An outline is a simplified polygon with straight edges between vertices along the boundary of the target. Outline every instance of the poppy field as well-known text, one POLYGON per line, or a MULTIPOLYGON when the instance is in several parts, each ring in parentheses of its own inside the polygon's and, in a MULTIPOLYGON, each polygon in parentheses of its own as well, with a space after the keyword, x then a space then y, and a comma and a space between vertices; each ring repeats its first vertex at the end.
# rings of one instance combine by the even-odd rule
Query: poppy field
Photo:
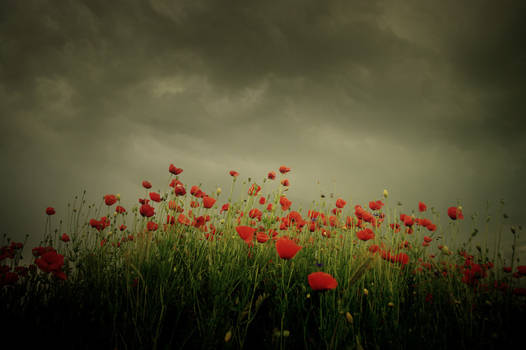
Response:
POLYGON ((184 177, 182 169, 171 164, 168 168, 170 178, 163 191, 154 191, 152 183, 145 179, 140 185, 144 194, 131 209, 121 206, 119 194, 105 194, 99 203, 86 204, 85 194, 76 197, 64 214, 50 207, 41 210, 46 222, 44 238, 39 246, 31 247, 5 238, 0 247, 0 326, 3 344, 39 347, 52 344, 55 348, 140 349, 358 349, 484 349, 517 348, 521 343, 526 313, 526 290, 522 281, 526 271, 515 248, 522 227, 514 225, 499 233, 495 251, 499 253, 502 235, 513 238, 512 257, 508 259, 471 244, 479 229, 474 229, 467 241, 452 245, 451 240, 458 235, 464 215, 461 205, 429 210, 424 201, 407 207, 392 203, 387 189, 365 204, 356 204, 332 194, 312 202, 311 208, 303 210, 287 197, 289 167, 283 166, 262 176, 261 180, 242 180, 237 170, 225 171, 232 181, 229 193, 216 189, 201 188, 184 177), (234 188, 243 194, 233 199, 234 188))

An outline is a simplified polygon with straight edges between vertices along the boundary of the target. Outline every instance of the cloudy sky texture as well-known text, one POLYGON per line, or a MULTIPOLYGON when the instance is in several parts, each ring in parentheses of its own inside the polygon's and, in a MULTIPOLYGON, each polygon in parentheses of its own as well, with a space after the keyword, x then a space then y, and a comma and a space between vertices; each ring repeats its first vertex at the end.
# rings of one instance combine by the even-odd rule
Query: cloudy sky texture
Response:
MULTIPOLYGON (((120 192, 124 205, 131 208, 144 193, 140 181, 149 179, 156 189, 167 190, 169 163, 184 169, 181 180, 188 185, 200 184, 210 194, 218 185, 227 193, 231 180, 228 171, 234 169, 241 173, 238 185, 249 177, 258 181, 281 165, 291 166, 289 198, 294 202, 293 209, 306 208, 323 193, 346 199, 352 206, 381 198, 384 187, 389 190, 388 206, 406 213, 416 210, 419 199, 440 212, 446 227, 447 207, 463 204, 465 233, 471 230, 471 215, 479 213, 476 225, 486 217, 486 200, 494 223, 498 220, 498 201, 504 198, 508 224, 525 224, 526 116, 525 92, 526 70, 526 1, 421 1, 197 1, 11 1, 0 2, 0 149, 2 194, 0 232, 19 240, 27 233, 35 240, 43 233, 47 206, 56 207, 55 223, 65 216, 68 201, 86 189, 89 202, 100 203, 103 194, 120 192)), ((491 228, 485 237, 492 243, 496 232, 491 228)), ((505 243, 512 240, 508 227, 503 232, 505 243)))

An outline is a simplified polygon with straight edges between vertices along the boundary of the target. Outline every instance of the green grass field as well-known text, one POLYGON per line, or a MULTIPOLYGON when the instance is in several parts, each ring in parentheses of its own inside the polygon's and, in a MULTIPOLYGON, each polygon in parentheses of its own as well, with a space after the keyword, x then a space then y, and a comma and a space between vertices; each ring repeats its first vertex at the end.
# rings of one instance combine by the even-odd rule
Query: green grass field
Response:
MULTIPOLYGON (((200 188, 182 183, 181 169, 170 166, 171 179, 165 193, 150 193, 148 181, 143 183, 146 197, 134 208, 119 208, 119 195, 106 195, 98 205, 87 205, 83 197, 77 198, 63 215, 47 208, 46 236, 39 247, 23 247, 22 243, 5 240, 0 252, 0 307, 2 339, 19 347, 52 345, 56 348, 137 349, 411 349, 500 349, 521 346, 526 312, 526 289, 521 288, 521 277, 526 275, 526 266, 520 266, 516 254, 508 264, 480 249, 470 250, 470 241, 448 248, 448 238, 458 234, 463 209, 456 207, 444 208, 432 213, 423 204, 412 207, 413 215, 391 205, 387 193, 364 206, 347 204, 342 198, 323 198, 304 213, 286 198, 288 167, 269 174, 257 184, 252 181, 237 183, 238 173, 232 172, 232 187, 227 198, 219 189, 207 194, 200 188), (236 201, 231 198, 236 185, 245 195, 236 201), (31 259, 31 264, 23 264, 22 253, 26 250, 31 259), (439 215, 449 220, 445 226, 439 222, 439 215)), ((505 233, 517 240, 521 227, 514 227, 505 233)))

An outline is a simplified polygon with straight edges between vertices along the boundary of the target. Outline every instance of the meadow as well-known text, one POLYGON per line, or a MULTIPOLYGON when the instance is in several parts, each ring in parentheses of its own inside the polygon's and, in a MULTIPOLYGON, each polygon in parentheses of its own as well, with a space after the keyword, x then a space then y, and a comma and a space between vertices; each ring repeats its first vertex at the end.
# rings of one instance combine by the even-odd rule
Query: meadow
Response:
POLYGON ((47 218, 44 237, 39 247, 25 247, 24 242, 13 242, 5 235, 0 251, 0 307, 2 343, 24 348, 28 346, 79 349, 393 349, 485 349, 518 348, 522 342, 526 309, 526 289, 520 284, 526 270, 516 253, 515 244, 523 227, 510 226, 499 232, 495 252, 500 252, 501 235, 513 235, 512 258, 508 259, 471 244, 480 229, 473 229, 467 241, 453 246, 450 240, 458 235, 464 216, 460 205, 430 210, 423 201, 407 208, 394 204, 386 190, 367 204, 353 204, 333 194, 314 200, 310 209, 303 211, 287 198, 289 168, 285 166, 265 174, 260 181, 241 181, 239 172, 226 170, 224 175, 233 177, 229 193, 217 188, 206 192, 199 186, 184 183, 183 169, 170 165, 168 169, 170 178, 164 191, 152 191, 152 184, 146 180, 142 182, 144 197, 132 208, 121 207, 119 194, 105 194, 99 203, 87 204, 85 194, 75 197, 65 213, 58 213, 51 206, 42 210, 47 218), (235 201, 231 195, 239 187, 243 195, 235 201), (24 264, 28 254, 32 263, 24 264))

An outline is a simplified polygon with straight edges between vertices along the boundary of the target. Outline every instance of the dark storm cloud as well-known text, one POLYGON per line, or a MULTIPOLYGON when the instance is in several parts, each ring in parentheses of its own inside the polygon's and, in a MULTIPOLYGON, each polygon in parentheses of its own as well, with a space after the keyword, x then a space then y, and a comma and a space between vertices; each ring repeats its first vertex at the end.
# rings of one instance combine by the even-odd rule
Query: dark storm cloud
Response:
MULTIPOLYGON (((519 222, 526 214, 519 202, 526 188, 522 180, 526 159, 523 89, 526 73, 524 2, 458 1, 292 1, 275 3, 256 1, 88 1, 34 2, 4 1, 0 6, 0 102, 2 106, 1 160, 10 166, 2 173, 2 183, 15 183, 6 190, 9 200, 2 204, 2 214, 12 219, 1 230, 20 233, 19 223, 29 211, 40 213, 53 197, 63 203, 81 186, 97 193, 134 191, 142 178, 152 176, 159 184, 167 180, 165 175, 151 175, 171 162, 183 163, 188 179, 226 186, 225 169, 240 168, 245 176, 256 176, 285 163, 293 166, 291 196, 333 191, 332 185, 313 186, 316 179, 338 184, 336 191, 362 202, 380 194, 384 187, 411 203, 428 197, 438 207, 455 204, 457 197, 479 211, 486 199, 509 198, 511 215, 519 222)), ((23 230, 37 230, 39 218, 32 226, 26 222, 23 230)))

